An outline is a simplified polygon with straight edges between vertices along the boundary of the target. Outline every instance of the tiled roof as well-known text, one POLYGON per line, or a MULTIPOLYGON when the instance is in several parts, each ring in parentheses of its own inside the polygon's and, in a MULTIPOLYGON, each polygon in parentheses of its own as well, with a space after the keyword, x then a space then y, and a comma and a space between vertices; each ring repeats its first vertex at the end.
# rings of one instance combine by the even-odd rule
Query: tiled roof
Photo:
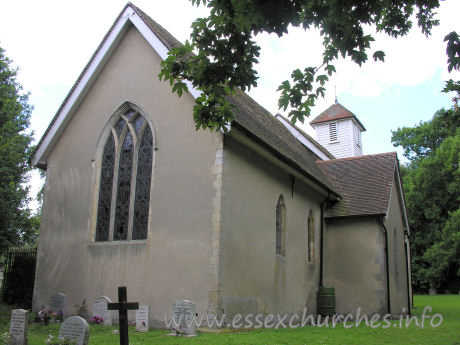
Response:
POLYGON ((329 209, 326 216, 331 218, 340 217, 370 215, 383 215, 387 212, 397 160, 396 152, 354 157, 324 161, 318 161, 317 164, 329 178, 342 198, 329 209))
POLYGON ((130 6, 142 19, 144 22, 152 31, 165 46, 170 50, 177 47, 183 44, 173 36, 165 29, 146 14, 136 6, 130 2, 125 7, 130 6))
POLYGON ((364 131, 366 130, 364 126, 354 114, 339 103, 335 103, 328 108, 309 123, 312 125, 324 122, 343 119, 349 118, 353 118, 357 121, 364 131))
MULTIPOLYGON (((270 113, 242 91, 238 91, 235 95, 229 97, 229 101, 237 107, 234 116, 234 120, 247 130, 284 156, 293 163, 298 166, 319 183, 331 191, 335 191, 333 187, 321 170, 315 163, 318 158, 314 153, 307 149, 270 113)), ((177 40, 155 21, 134 5, 130 4, 135 11, 159 38, 169 49, 179 46, 181 43, 177 40)))
MULTIPOLYGON (((318 183, 332 192, 336 194, 334 188, 322 171, 316 164, 317 156, 301 144, 275 117, 242 91, 238 91, 235 95, 229 97, 230 102, 236 106, 235 121, 262 141, 276 151, 282 155, 291 163, 300 169, 318 183)), ((106 35, 59 109, 39 143, 37 147, 41 144, 77 85, 99 51, 122 14, 128 6, 133 9, 150 29, 167 48, 171 49, 182 44, 162 27, 132 3, 128 3, 117 18, 114 24, 106 35)))
POLYGON ((337 192, 334 187, 323 172, 316 163, 318 157, 293 136, 285 126, 270 113, 242 91, 238 91, 236 94, 229 97, 229 101, 236 106, 234 113, 234 121, 250 132, 290 161, 300 168, 322 186, 337 194, 337 192))

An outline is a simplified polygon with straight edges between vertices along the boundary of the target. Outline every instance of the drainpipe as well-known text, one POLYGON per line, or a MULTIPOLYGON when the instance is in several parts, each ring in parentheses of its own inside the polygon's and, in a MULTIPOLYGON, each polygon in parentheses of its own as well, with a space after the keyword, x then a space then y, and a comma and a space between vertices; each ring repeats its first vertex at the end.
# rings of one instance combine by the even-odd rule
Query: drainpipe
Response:
POLYGON ((389 270, 389 266, 388 245, 388 232, 385 226, 384 221, 384 216, 381 217, 381 222, 384 230, 385 242, 385 252, 386 270, 387 290, 387 304, 388 314, 391 314, 390 301, 390 287, 389 270))
POLYGON ((319 286, 322 287, 323 285, 323 241, 324 221, 324 207, 325 203, 329 200, 329 193, 328 191, 328 195, 320 205, 320 218, 321 222, 320 231, 320 273, 319 286))
POLYGON ((409 274, 409 270, 410 268, 408 256, 408 250, 410 247, 409 236, 406 235, 406 232, 405 234, 405 239, 404 243, 406 259, 406 267, 407 277, 406 275, 407 281, 407 296, 408 310, 408 314, 411 315, 411 309, 410 292, 410 288, 409 283, 410 285, 409 274), (406 241, 407 239, 407 243, 406 241))

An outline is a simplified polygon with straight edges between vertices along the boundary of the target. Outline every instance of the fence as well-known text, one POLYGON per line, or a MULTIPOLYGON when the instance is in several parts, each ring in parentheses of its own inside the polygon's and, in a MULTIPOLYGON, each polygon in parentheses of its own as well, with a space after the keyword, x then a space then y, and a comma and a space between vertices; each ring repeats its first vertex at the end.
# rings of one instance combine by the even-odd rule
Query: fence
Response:
POLYGON ((14 249, 8 251, 6 255, 3 284, 1 294, 1 298, 4 303, 17 306, 26 309, 31 309, 33 291, 35 276, 36 254, 36 249, 14 249))

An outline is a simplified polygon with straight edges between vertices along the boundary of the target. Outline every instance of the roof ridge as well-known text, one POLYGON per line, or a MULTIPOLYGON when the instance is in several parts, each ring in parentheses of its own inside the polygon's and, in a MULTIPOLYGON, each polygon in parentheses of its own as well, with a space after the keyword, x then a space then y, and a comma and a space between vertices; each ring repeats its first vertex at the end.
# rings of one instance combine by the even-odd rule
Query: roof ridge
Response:
POLYGON ((316 163, 328 163, 340 161, 355 160, 357 160, 367 158, 382 156, 385 156, 396 155, 396 159, 397 158, 397 154, 396 150, 391 152, 380 153, 374 154, 364 155, 349 157, 332 159, 327 161, 319 161, 316 163))

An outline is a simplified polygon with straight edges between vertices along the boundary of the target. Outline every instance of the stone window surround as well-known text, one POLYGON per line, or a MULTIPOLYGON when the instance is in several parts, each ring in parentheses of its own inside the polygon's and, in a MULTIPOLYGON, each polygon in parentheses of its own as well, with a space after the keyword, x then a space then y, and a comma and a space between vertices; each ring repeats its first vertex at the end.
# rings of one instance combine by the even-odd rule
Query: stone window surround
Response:
MULTIPOLYGON (((141 245, 147 242, 151 235, 152 197, 153 193, 154 179, 155 153, 158 149, 154 127, 150 117, 146 115, 148 113, 135 103, 127 101, 120 106, 111 116, 103 130, 97 144, 96 157, 93 167, 93 181, 90 226, 88 244, 92 246, 121 245, 133 244, 141 245), (129 211, 129 227, 127 240, 113 240, 114 225, 116 201, 117 176, 118 162, 115 162, 113 184, 110 225, 109 230, 109 236, 107 241, 95 241, 97 220, 100 182, 101 175, 102 159, 106 142, 110 134, 114 135, 113 131, 119 119, 130 109, 141 115, 145 121, 143 126, 138 136, 141 139, 146 127, 149 126, 153 137, 153 147, 152 170, 150 190, 150 196, 147 235, 147 239, 132 239, 132 219, 134 212, 134 196, 131 197, 129 211)), ((133 167, 132 176, 136 176, 137 160, 137 152, 141 140, 136 140, 134 148, 133 167)), ((116 161, 119 157, 118 151, 121 144, 116 138, 116 161)), ((135 193, 135 182, 131 187, 131 193, 135 193)), ((135 119, 135 115, 130 118, 135 119)))

